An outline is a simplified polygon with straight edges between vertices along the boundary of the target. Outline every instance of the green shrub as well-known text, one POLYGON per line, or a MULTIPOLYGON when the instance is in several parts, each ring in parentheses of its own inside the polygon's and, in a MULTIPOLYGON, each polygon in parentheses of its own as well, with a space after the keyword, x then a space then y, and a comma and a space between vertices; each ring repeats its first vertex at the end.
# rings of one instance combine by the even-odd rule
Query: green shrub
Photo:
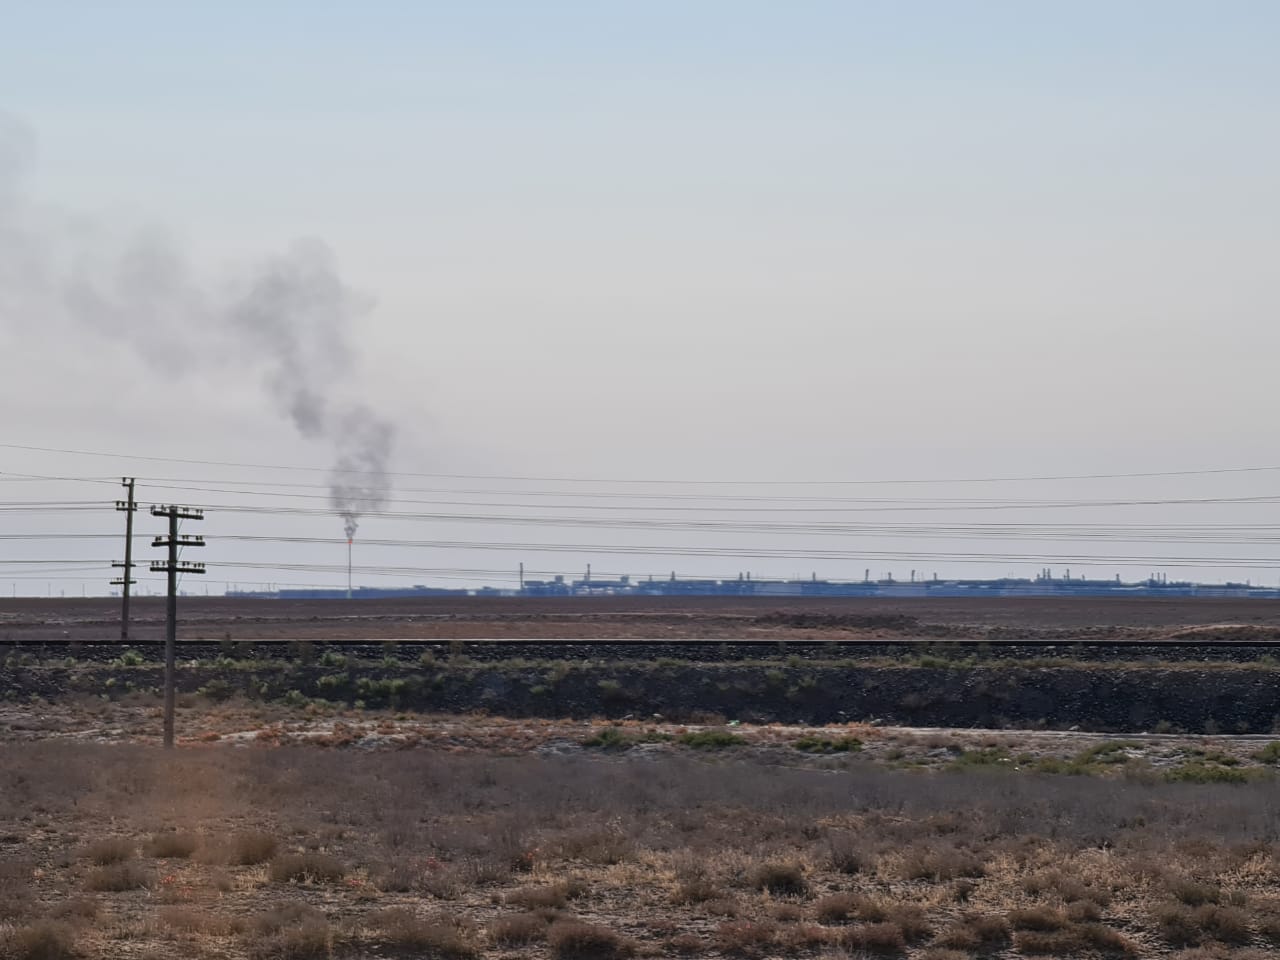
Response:
POLYGON ((1254 753, 1254 758, 1260 762, 1268 764, 1275 764, 1280 763, 1280 739, 1269 743, 1264 747, 1254 753))
POLYGON ((688 732, 678 737, 676 741, 682 745, 698 749, 715 749, 733 747, 743 745, 746 741, 743 737, 724 730, 706 730, 695 732, 688 732))
POLYGON ((956 757, 952 764, 961 767, 986 766, 1012 766, 1012 759, 1004 748, 994 747, 978 749, 965 750, 956 757))
POLYGON ((1106 741, 1094 745, 1080 752, 1077 756, 1077 761, 1082 764, 1114 764, 1127 762, 1126 751, 1133 749, 1140 749, 1143 745, 1135 741, 1119 740, 1121 741, 1106 741))
POLYGON ((1211 783, 1221 783, 1240 784, 1249 782, 1251 778, 1249 772, 1231 767, 1215 765, 1196 760, 1184 763, 1165 771, 1164 778, 1170 782, 1211 783))

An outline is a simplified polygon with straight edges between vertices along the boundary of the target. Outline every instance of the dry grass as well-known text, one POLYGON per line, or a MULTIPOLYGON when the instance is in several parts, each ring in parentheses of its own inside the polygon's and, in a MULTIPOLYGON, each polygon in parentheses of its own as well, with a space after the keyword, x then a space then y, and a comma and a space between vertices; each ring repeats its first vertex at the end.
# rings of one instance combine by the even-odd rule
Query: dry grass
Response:
POLYGON ((538 908, 563 908, 569 900, 569 889, 567 884, 560 883, 538 887, 525 887, 508 892, 505 896, 505 901, 509 904, 523 907, 530 910, 538 908))
POLYGON ((134 862, 121 862, 101 867, 88 874, 85 881, 85 889, 94 892, 120 892, 148 888, 154 884, 155 876, 151 871, 134 862))
POLYGON ((200 845, 200 840, 196 835, 188 833, 168 832, 154 835, 145 841, 142 846, 142 851, 145 856, 160 859, 185 859, 191 857, 200 845))
POLYGON ((43 922, 61 923, 82 955, 276 960, 365 956, 458 958, 524 954, 567 960, 653 956, 834 958, 843 955, 927 960, 1001 956, 1133 956, 1139 943, 1161 955, 1185 948, 1213 957, 1280 938, 1280 847, 1256 839, 1272 830, 1273 804, 1267 785, 1144 784, 968 771, 937 776, 854 765, 829 773, 703 756, 480 756, 420 750, 386 753, 285 747, 159 752, 127 747, 48 743, 0 747, 0 910, 8 939, 43 922), (83 841, 99 823, 111 823, 111 849, 83 841), (194 821, 208 833, 183 832, 194 821))
POLYGON ((423 919, 407 908, 395 908, 381 912, 372 920, 380 929, 380 945, 385 952, 440 958, 444 960, 468 960, 479 955, 474 925, 448 915, 438 915, 423 919))
POLYGON ((634 945, 628 940, 606 927, 573 920, 564 920, 553 923, 547 931, 547 940, 553 957, 557 960, 621 960, 634 954, 634 945))
POLYGON ((128 860, 134 857, 137 849, 134 839, 123 837, 112 837, 98 840, 91 843, 82 850, 80 856, 95 864, 102 866, 120 863, 128 860))
POLYGON ((756 866, 749 874, 748 883, 753 889, 765 890, 776 896, 803 897, 809 892, 809 884, 805 878, 803 865, 795 862, 768 862, 756 866))
POLYGON ((548 923, 537 913, 524 913, 511 916, 501 917, 492 921, 488 929, 488 936, 492 942, 502 946, 521 946, 540 941, 546 938, 548 923))
POLYGON ((257 831, 250 831, 235 834, 227 845, 228 859, 229 864, 242 866, 253 865, 268 862, 274 857, 278 848, 278 841, 273 835, 257 831))
POLYGON ((52 920, 42 920, 16 929, 0 937, 0 956, 8 960, 75 960, 82 955, 77 948, 74 930, 64 922, 52 920))
POLYGON ((335 857, 320 853, 283 854, 272 860, 269 866, 269 876, 272 881, 283 883, 331 883, 339 881, 346 875, 346 866, 335 857))

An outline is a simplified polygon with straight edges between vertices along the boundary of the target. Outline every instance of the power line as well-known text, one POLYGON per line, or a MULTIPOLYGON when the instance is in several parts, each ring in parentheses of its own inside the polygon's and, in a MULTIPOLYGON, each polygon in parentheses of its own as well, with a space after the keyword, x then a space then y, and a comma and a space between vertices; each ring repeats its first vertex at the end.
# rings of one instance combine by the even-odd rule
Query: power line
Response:
POLYGON ((596 477, 560 477, 488 474, 468 474, 371 471, 289 465, 234 462, 187 458, 128 455, 103 452, 7 443, 0 443, 0 448, 78 456, 86 456, 124 460, 252 469, 353 474, 377 473, 384 476, 442 479, 491 480, 517 482, 543 482, 621 484, 753 486, 826 486, 1030 482, 1176 477, 1279 472, 1280 466, 1256 466, 1114 473, 1065 474, 1059 475, 934 478, 812 480, 669 479, 665 478, 631 479, 596 477))

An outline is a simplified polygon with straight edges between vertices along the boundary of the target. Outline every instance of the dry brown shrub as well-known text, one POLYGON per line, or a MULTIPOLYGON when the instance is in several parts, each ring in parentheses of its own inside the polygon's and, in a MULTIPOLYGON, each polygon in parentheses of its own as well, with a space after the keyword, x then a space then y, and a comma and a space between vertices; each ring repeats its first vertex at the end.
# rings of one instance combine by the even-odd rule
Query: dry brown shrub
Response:
POLYGON ((850 875, 867 871, 874 861, 874 856, 864 845, 857 835, 846 831, 831 833, 827 839, 827 854, 826 859, 831 868, 837 872, 850 875))
POLYGON ((470 878, 465 875, 464 871, 456 867, 428 871, 418 878, 417 885, 421 891, 437 899, 444 900, 454 900, 458 898, 465 887, 470 885, 470 878))
POLYGON ((502 945, 523 945, 546 939, 547 923, 537 913, 524 913, 495 919, 489 926, 488 930, 490 941, 502 945))
POLYGON ((972 955, 965 951, 939 947, 929 947, 917 954, 917 960, 972 960, 972 955))
POLYGON ((393 908, 380 913, 372 919, 381 930, 381 945, 395 951, 410 951, 422 955, 453 960, 468 960, 480 954, 475 942, 475 927, 468 921, 447 915, 439 915, 429 918, 420 918, 407 908, 393 908))
POLYGON ((508 858, 488 855, 469 858, 452 868, 456 879, 462 885, 471 887, 496 885, 511 881, 514 871, 508 858))
POLYGON ((81 955, 76 946, 74 931, 68 924, 54 920, 40 920, 28 925, 17 928, 0 938, 0 955, 7 960, 73 960, 81 955))
POLYGON ((877 922, 849 928, 842 931, 840 937, 841 944, 848 950, 855 950, 875 954, 894 954, 904 952, 906 945, 906 940, 902 930, 896 923, 886 922, 877 922))
POLYGON ((346 874, 346 866, 334 857, 326 854, 316 853, 279 855, 271 861, 269 871, 270 879, 275 882, 305 882, 316 883, 335 882, 341 880, 346 874))
POLYGON ((724 897, 708 901, 703 904, 703 909, 709 916, 737 917, 741 909, 739 903, 731 897, 724 897))
POLYGON ((1259 935, 1271 941, 1280 941, 1280 913, 1270 912, 1264 912, 1255 916, 1255 922, 1259 935))
POLYGON ((1113 955, 1135 956, 1140 952, 1137 945, 1118 931, 1104 925, 1096 923, 1086 923, 1075 928, 1083 940, 1090 944, 1092 948, 1104 954, 1113 955))
POLYGON ((15 920, 27 915, 34 903, 34 894, 32 883, 35 867, 33 863, 16 860, 2 860, 0 864, 0 921, 15 920))
POLYGON ((1060 871, 1056 870, 1026 878, 1023 882, 1023 889, 1034 897, 1050 892, 1054 893, 1065 902, 1090 901, 1101 907, 1110 905, 1111 897, 1109 891, 1069 876, 1060 871))
POLYGON ((199 838, 192 834, 172 832, 168 832, 154 835, 144 842, 142 849, 145 856, 154 858, 169 859, 185 859, 191 857, 199 846, 199 838))
POLYGON ((864 898, 848 893, 836 893, 818 899, 814 904, 815 917, 821 922, 829 924, 843 924, 851 922, 855 918, 858 905, 864 898))
POLYGON ((279 844, 274 836, 261 832, 252 831, 237 834, 231 838, 229 848, 231 865, 247 866, 267 862, 274 857, 279 844))
POLYGON ((232 919, 212 914, 196 908, 185 906, 171 906, 160 909, 157 913, 157 919, 168 928, 186 933, 216 936, 224 936, 236 931, 238 924, 232 919))
POLYGON ((767 954, 773 946, 777 932, 777 926, 770 922, 757 922, 735 919, 719 924, 714 935, 716 944, 722 952, 732 955, 752 957, 767 954))
POLYGON ((416 889, 421 877, 421 871, 409 863, 398 861, 387 864, 374 864, 369 867, 370 879, 380 892, 408 893, 416 889))
POLYGON ((274 934, 286 928, 324 920, 324 915, 316 908, 308 904, 297 901, 281 903, 256 916, 252 922, 252 928, 259 934, 274 934))
POLYGON ((747 881, 749 886, 755 889, 765 890, 776 896, 805 896, 810 889, 801 865, 794 862, 767 862, 757 866, 749 873, 747 881))
POLYGON ((76 921, 89 921, 97 918, 100 911, 100 905, 96 899, 88 897, 75 897, 50 907, 47 915, 52 919, 76 921))
POLYGON ((86 878, 85 887, 88 891, 103 892, 119 892, 150 887, 154 882, 154 876, 150 871, 133 862, 126 861, 103 866, 91 872, 86 878))
POLYGON ((606 927, 573 920, 558 920, 547 929, 547 940, 553 957, 557 960, 621 960, 632 955, 635 949, 630 941, 606 927))
POLYGON ((942 947, 969 950, 974 950, 1007 942, 1011 936, 1009 924, 1005 919, 997 915, 989 914, 971 913, 965 915, 945 929, 937 938, 938 945, 942 947))
POLYGON ((1012 910, 1008 915, 1008 922, 1013 929, 1043 932, 1059 930, 1067 925, 1067 917, 1061 912, 1045 905, 1037 905, 1031 907, 1012 910))
POLYGON ((777 931, 777 942, 781 950, 787 953, 808 952, 829 945, 832 941, 832 932, 814 924, 800 924, 787 925, 777 931))
POLYGON ((1213 939, 1231 944, 1247 944, 1251 938, 1249 919, 1245 912, 1235 907, 1207 904, 1195 909, 1194 918, 1202 930, 1213 939))
POLYGON ((1077 900, 1067 904, 1065 911, 1067 917, 1071 922, 1081 923, 1098 922, 1102 917, 1102 908, 1094 900, 1077 900))
POLYGON ((296 925, 286 927, 273 934, 253 940, 249 945, 248 954, 251 960, 327 960, 332 956, 333 933, 328 922, 322 919, 311 918, 296 925))
POLYGON ((1075 956, 1083 953, 1096 952, 1111 956, 1136 956, 1139 951, 1137 945, 1118 932, 1099 924, 1070 925, 1056 930, 1024 930, 1017 933, 1014 940, 1016 949, 1024 954, 1060 957, 1075 956))
POLYGON ((1174 946, 1182 946, 1198 944, 1206 940, 1216 940, 1233 944, 1245 944, 1251 939, 1251 934, 1248 915, 1238 908, 1206 904, 1193 908, 1177 902, 1159 905, 1153 912, 1161 937, 1174 946))
POLYGON ((769 917, 782 923, 795 923, 803 919, 803 911, 798 904, 786 902, 771 904, 768 910, 769 917))
POLYGON ((135 854, 136 846, 133 840, 125 837, 113 837, 100 839, 87 845, 80 853, 81 858, 89 860, 96 865, 103 866, 124 862, 132 858, 135 854))
POLYGON ((1190 878, 1178 877, 1169 879, 1166 883, 1166 887, 1171 896, 1182 903, 1193 907, 1208 904, 1215 904, 1220 902, 1222 895, 1221 889, 1215 885, 1201 882, 1190 878))
POLYGON ((721 888, 707 877, 693 877, 680 882, 671 896, 672 902, 679 904, 700 903, 722 898, 724 894, 721 888))
POLYGON ((565 906, 568 900, 568 888, 566 884, 559 883, 551 885, 535 887, 524 887, 507 893, 504 898, 506 903, 530 909, 541 908, 561 908, 565 906))
POLYGON ((900 873, 904 879, 938 882, 949 881, 958 878, 979 878, 985 876, 986 870, 982 861, 970 852, 954 848, 915 847, 906 852, 900 866, 900 873))
POLYGON ((886 920, 897 925, 901 930, 906 941, 911 944, 919 943, 932 935, 933 929, 927 919, 925 911, 915 904, 897 903, 888 905, 886 912, 886 920))
POLYGON ((1202 938, 1202 933, 1191 908, 1179 903, 1166 903, 1156 907, 1153 914, 1160 936, 1173 946, 1183 946, 1198 943, 1202 938))
POLYGON ((552 842, 554 852, 563 859, 580 861, 601 865, 612 865, 633 859, 636 851, 635 842, 632 838, 615 829, 586 828, 566 832, 552 842))
POLYGON ((681 933, 665 941, 664 946, 669 952, 683 956, 693 956, 702 954, 708 951, 710 945, 703 938, 691 933, 681 933))
POLYGON ((1042 956, 1065 957, 1076 956, 1088 949, 1088 942, 1080 936, 1077 930, 1072 928, 1047 931, 1033 930, 1020 930, 1014 936, 1015 949, 1024 954, 1042 956))

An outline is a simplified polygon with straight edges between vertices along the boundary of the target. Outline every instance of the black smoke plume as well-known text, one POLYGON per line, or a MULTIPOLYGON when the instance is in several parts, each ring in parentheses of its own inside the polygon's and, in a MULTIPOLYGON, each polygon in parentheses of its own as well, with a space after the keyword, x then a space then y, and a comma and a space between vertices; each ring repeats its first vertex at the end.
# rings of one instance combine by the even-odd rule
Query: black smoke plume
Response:
POLYGON ((391 422, 350 396, 357 391, 354 339, 358 322, 373 304, 343 283, 334 254, 319 240, 302 240, 227 279, 214 280, 191 269, 178 242, 161 229, 140 230, 122 241, 84 218, 26 202, 20 187, 34 152, 34 138, 26 126, 0 113, 0 324, 27 325, 57 315, 71 319, 76 334, 93 333, 124 344, 154 371, 171 376, 211 367, 223 376, 256 370, 275 408, 306 438, 327 441, 334 450, 329 496, 350 540, 363 514, 385 509, 390 499, 389 465, 395 436, 391 422))

